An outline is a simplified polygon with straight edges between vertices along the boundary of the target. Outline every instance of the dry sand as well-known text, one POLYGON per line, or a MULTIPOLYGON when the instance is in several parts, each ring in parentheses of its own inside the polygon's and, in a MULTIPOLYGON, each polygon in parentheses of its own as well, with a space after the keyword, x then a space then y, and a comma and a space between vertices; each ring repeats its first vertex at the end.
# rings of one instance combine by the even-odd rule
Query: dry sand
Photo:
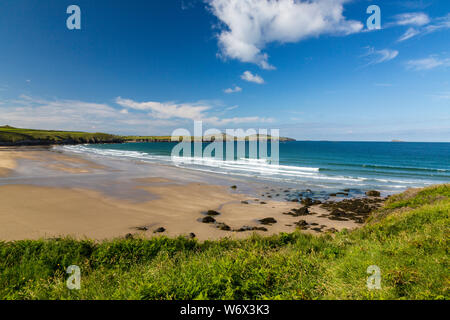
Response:
MULTIPOLYGON (((282 213, 301 206, 297 203, 264 200, 267 204, 262 204, 251 196, 233 192, 228 187, 196 183, 183 184, 163 177, 136 179, 136 185, 131 187, 127 184, 123 188, 138 188, 148 193, 148 198, 135 201, 114 197, 98 190, 72 187, 52 187, 33 185, 3 184, 0 188, 0 240, 34 239, 67 236, 100 240, 121 237, 129 233, 144 237, 151 237, 155 235, 153 231, 161 227, 167 229, 163 234, 169 236, 187 235, 193 232, 199 240, 214 239, 225 237, 240 238, 249 236, 254 231, 240 232, 221 231, 213 224, 206 224, 199 221, 207 210, 217 210, 222 214, 214 217, 218 222, 227 223, 233 230, 245 226, 262 226, 257 220, 273 216, 278 222, 266 227, 268 231, 257 231, 257 233, 267 235, 283 232, 291 232, 295 230, 294 222, 302 220, 324 226, 324 231, 330 228, 341 229, 346 228, 351 229, 359 226, 351 221, 335 221, 319 215, 327 212, 315 205, 310 209, 315 214, 299 217, 293 217, 282 213), (151 183, 147 187, 142 182, 151 183)), ((54 170, 73 175, 81 175, 96 169, 113 170, 88 160, 42 149, 11 149, 1 148, 0 153, 0 173, 14 174, 15 170, 20 168, 20 158, 36 162, 50 170, 54 170)))

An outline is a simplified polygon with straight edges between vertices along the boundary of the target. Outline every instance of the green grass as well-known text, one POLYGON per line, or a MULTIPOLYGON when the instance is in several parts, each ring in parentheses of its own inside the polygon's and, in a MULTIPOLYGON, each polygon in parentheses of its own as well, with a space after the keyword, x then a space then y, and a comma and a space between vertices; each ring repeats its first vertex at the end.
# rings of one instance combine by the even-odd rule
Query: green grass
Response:
POLYGON ((171 239, 161 237, 148 240, 138 239, 108 241, 99 243, 66 239, 0 243, 0 298, 5 299, 448 299, 450 282, 449 271, 449 220, 450 204, 449 185, 441 185, 392 197, 371 222, 360 229, 351 232, 343 231, 335 235, 311 236, 297 232, 269 237, 254 237, 244 240, 224 240, 201 243, 183 238, 171 239), (81 290, 67 290, 65 283, 67 277, 65 270, 72 263, 81 267, 81 290), (366 270, 369 265, 378 265, 381 270, 381 290, 368 290, 366 286, 367 277, 366 270))
POLYGON ((120 142, 124 141, 121 137, 103 133, 92 133, 80 132, 60 131, 44 130, 24 129, 7 126, 0 126, 0 144, 48 144, 71 143, 97 143, 120 142))

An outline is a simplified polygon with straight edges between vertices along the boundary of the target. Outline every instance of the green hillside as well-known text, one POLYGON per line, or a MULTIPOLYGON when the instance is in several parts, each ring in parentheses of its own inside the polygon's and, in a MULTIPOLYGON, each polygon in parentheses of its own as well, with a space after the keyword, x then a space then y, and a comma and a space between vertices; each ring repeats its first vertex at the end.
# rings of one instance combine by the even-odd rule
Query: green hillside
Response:
MULTIPOLYGON (((70 131, 41 130, 16 128, 9 126, 0 126, 0 145, 41 145, 64 144, 106 143, 140 142, 172 142, 171 136, 121 136, 102 133, 91 133, 70 131)), ((294 139, 279 137, 280 142, 291 141, 295 141, 294 139)), ((203 137, 203 141, 211 141, 211 137, 203 137)), ((246 138, 251 140, 257 138, 254 136, 246 138)), ((189 138, 194 141, 193 137, 189 138)))
POLYGON ((16 128, 8 126, 0 126, 0 145, 39 145, 62 144, 98 143, 107 143, 122 142, 123 138, 113 135, 102 133, 96 133, 76 132, 64 131, 42 130, 26 129, 16 128))

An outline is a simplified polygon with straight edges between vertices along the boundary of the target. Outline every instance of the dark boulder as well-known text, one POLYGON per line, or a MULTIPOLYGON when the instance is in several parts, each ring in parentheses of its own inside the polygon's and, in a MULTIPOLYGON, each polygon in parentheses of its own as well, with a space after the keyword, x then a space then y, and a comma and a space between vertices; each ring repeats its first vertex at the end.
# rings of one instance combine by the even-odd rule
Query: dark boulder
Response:
POLYGON ((155 231, 154 229, 154 233, 162 233, 166 231, 167 230, 163 227, 161 227, 157 228, 155 231))
POLYGON ((334 209, 331 213, 331 215, 336 216, 342 217, 346 216, 346 214, 343 210, 339 209, 334 209))
POLYGON ((260 223, 264 225, 270 225, 278 222, 273 218, 271 217, 268 218, 266 218, 259 220, 260 223))
POLYGON ((314 202, 313 201, 311 198, 308 197, 303 199, 302 198, 301 203, 306 206, 309 206, 313 205, 314 202))
POLYGON ((371 191, 367 191, 366 194, 367 196, 372 197, 380 197, 381 195, 382 194, 378 191, 374 190, 369 190, 371 191))
POLYGON ((239 232, 242 232, 249 231, 253 230, 253 227, 248 226, 244 226, 240 228, 233 231, 239 232))
POLYGON ((254 227, 253 230, 260 231, 268 232, 267 231, 269 230, 267 228, 263 227, 254 227))
POLYGON ((309 224, 304 220, 298 220, 300 221, 293 223, 296 225, 301 228, 305 227, 309 224))
POLYGON ((224 223, 217 223, 217 228, 224 231, 231 231, 231 228, 227 225, 224 223))
POLYGON ((254 231, 263 231, 267 232, 268 230, 267 228, 263 227, 256 227, 248 226, 244 226, 236 230, 233 231, 237 232, 254 231))
POLYGON ((292 209, 291 212, 286 213, 284 214, 290 215, 295 217, 309 215, 310 213, 308 207, 303 207, 296 209, 292 209))
POLYGON ((211 216, 215 216, 220 215, 220 213, 214 210, 208 210, 206 213, 206 215, 211 216))
POLYGON ((207 216, 201 219, 202 224, 203 223, 215 223, 216 221, 213 217, 209 216, 207 216))

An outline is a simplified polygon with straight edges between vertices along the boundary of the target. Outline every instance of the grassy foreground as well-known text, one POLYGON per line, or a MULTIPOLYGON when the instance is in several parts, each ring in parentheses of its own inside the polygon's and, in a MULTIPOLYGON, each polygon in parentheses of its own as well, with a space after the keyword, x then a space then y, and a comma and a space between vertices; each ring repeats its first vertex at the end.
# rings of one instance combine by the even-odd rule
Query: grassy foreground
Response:
POLYGON ((343 231, 333 237, 326 235, 318 237, 305 235, 298 232, 265 238, 257 237, 239 241, 226 240, 201 243, 183 238, 173 239, 166 238, 118 240, 100 243, 67 239, 0 243, 0 298, 5 299, 448 299, 450 283, 449 265, 450 185, 440 185, 417 191, 411 190, 391 198, 381 210, 375 213, 365 227, 352 232, 343 231), (65 282, 68 276, 65 271, 68 266, 74 264, 81 268, 81 290, 67 290, 65 282), (381 270, 381 290, 368 290, 366 286, 367 268, 371 265, 377 265, 381 270))

